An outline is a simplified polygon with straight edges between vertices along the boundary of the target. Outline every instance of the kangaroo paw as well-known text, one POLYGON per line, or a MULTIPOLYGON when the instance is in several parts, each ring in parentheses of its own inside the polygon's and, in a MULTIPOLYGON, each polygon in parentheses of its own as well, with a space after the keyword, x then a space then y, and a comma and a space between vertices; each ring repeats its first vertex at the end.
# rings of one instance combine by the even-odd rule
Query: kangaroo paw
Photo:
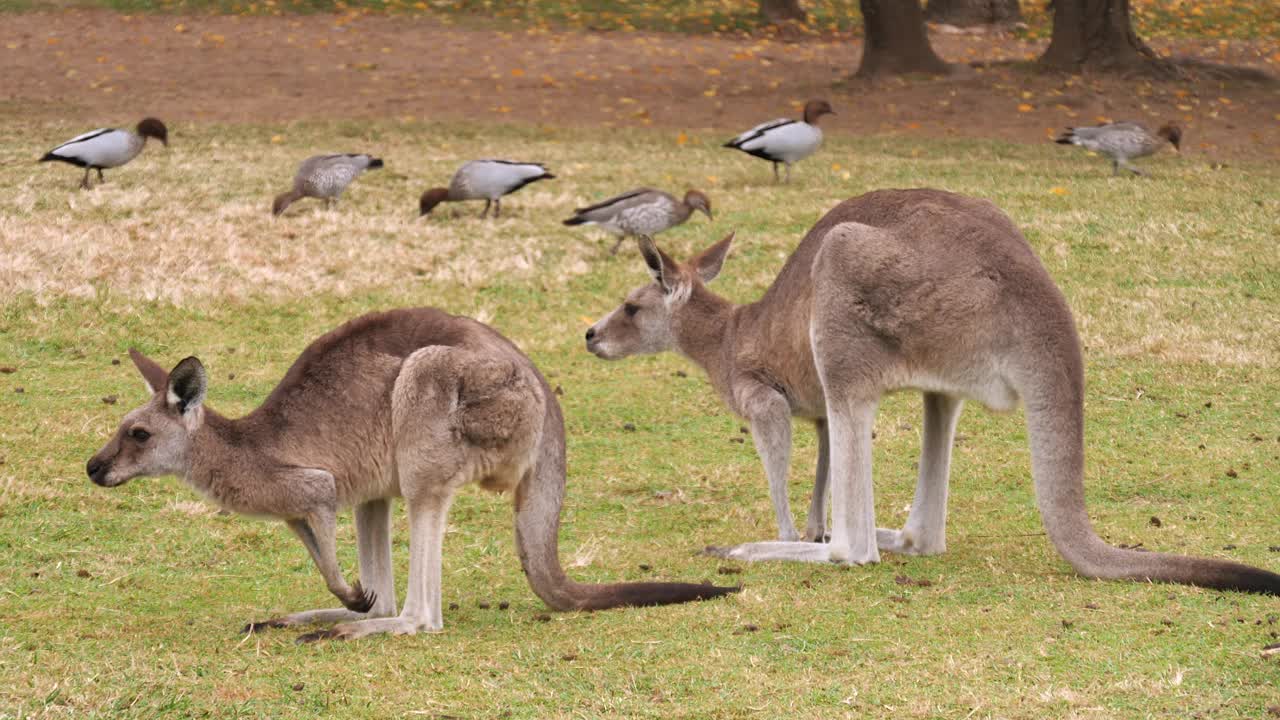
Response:
POLYGON ((353 585, 350 595, 341 599, 345 607, 355 612, 362 613, 366 613, 372 608, 376 601, 376 592, 364 589, 358 581, 353 585))

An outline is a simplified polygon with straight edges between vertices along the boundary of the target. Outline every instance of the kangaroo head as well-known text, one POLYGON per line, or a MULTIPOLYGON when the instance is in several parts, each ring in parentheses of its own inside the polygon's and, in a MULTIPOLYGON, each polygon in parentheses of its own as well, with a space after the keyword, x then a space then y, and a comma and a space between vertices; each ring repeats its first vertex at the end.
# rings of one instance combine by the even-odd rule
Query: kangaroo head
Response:
POLYGON ((192 434, 202 425, 204 414, 203 403, 207 386, 207 375, 200 361, 194 357, 185 358, 169 373, 153 361, 132 348, 130 356, 152 394, 149 401, 126 414, 112 438, 88 462, 86 468, 89 477, 95 484, 105 487, 118 486, 135 477, 185 474, 192 434))
POLYGON ((683 319, 702 310, 704 303, 697 302, 711 293, 704 286, 719 274, 735 234, 731 234, 704 250, 686 263, 677 263, 648 237, 639 238, 640 252, 653 279, 652 283, 636 288, 629 293, 623 303, 594 324, 586 333, 587 349, 602 359, 619 359, 637 354, 654 354, 675 348, 678 344, 678 329, 683 319))

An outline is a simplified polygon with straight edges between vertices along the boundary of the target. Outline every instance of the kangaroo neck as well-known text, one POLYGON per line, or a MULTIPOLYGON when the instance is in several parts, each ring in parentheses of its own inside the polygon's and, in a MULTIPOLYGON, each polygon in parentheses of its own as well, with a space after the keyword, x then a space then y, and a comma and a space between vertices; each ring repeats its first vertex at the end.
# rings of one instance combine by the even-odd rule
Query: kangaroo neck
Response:
POLYGON ((678 313, 673 323, 677 351, 704 369, 712 383, 722 395, 728 392, 732 370, 732 344, 741 307, 699 286, 678 313))
POLYGON ((203 408, 204 419, 192 435, 188 451, 187 466, 184 480, 196 490, 223 507, 240 512, 246 511, 239 500, 248 486, 269 481, 269 469, 272 463, 265 462, 256 444, 245 442, 246 434, 237 426, 245 420, 230 420, 207 408, 203 408))

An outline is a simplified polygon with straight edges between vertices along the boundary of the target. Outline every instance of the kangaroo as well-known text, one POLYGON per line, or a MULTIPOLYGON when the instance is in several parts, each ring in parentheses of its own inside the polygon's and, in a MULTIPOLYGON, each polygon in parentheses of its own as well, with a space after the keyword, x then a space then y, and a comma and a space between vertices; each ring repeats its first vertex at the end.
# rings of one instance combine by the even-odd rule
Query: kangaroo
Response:
POLYGON ((567 579, 558 558, 558 530, 565 483, 565 434, 560 406, 540 372, 511 342, 484 324, 427 307, 369 314, 350 321, 309 344, 261 406, 241 419, 226 419, 204 404, 208 377, 198 358, 188 356, 169 372, 134 349, 129 353, 153 397, 126 415, 109 442, 86 463, 89 477, 97 486, 116 487, 137 476, 177 475, 221 507, 246 515, 282 519, 310 553, 328 588, 345 607, 305 611, 245 626, 247 631, 316 623, 340 623, 328 630, 301 635, 300 641, 442 630, 441 563, 447 511, 458 488, 473 482, 490 491, 514 491, 516 548, 533 591, 555 610, 585 610, 677 603, 722 596, 739 588, 677 583, 580 584, 567 579), (397 616, 391 554, 390 499, 404 497, 410 522, 410 561, 405 606, 397 616), (335 546, 335 515, 344 506, 353 506, 358 539, 359 582, 348 585, 338 565, 335 546))
POLYGON ((1025 403, 1037 503, 1050 541, 1076 572, 1088 577, 1171 582, 1280 595, 1280 575, 1238 563, 1116 548, 1099 539, 1086 513, 1083 485, 1083 359, 1072 316, 1065 299, 1011 219, 987 201, 929 189, 876 191, 842 202, 812 227, 759 302, 736 306, 705 287, 720 272, 732 241, 732 234, 681 265, 646 238, 639 247, 654 283, 633 290, 622 304, 586 331, 587 349, 605 360, 675 349, 700 365, 729 407, 748 421, 767 476, 782 540, 708 549, 715 554, 745 560, 781 560, 859 564, 878 562, 880 550, 921 555, 944 553, 949 467, 955 428, 965 398, 1003 412, 1025 403), (924 432, 915 497, 903 530, 879 529, 875 523, 872 484, 872 428, 880 396, 906 388, 924 393, 924 432), (831 476, 832 527, 829 543, 796 541, 786 497, 791 415, 813 420, 819 429, 820 457, 806 539, 822 540, 824 487, 831 476))

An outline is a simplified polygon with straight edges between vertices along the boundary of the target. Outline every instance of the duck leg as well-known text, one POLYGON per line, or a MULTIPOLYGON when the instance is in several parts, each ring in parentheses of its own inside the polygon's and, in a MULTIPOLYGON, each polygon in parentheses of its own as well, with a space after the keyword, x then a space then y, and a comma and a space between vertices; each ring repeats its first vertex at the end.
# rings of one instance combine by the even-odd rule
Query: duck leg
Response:
POLYGON ((486 199, 486 203, 479 217, 483 219, 487 217, 491 204, 491 200, 486 199))
POLYGON ((105 182, 105 177, 104 177, 102 168, 97 168, 97 172, 100 184, 105 182))
POLYGON ((90 180, 90 176, 91 168, 86 167, 84 176, 80 185, 80 189, 87 190, 91 188, 90 180))
POLYGON ((774 178, 776 183, 780 182, 779 172, 778 167, 778 163, 776 161, 772 163, 774 178))
POLYGON ((500 198, 494 200, 494 205, 493 218, 498 218, 500 214, 500 198))
POLYGON ((624 234, 623 235, 619 235, 617 240, 612 248, 611 247, 610 254, 612 255, 616 255, 622 243, 628 236, 624 234))
POLYGON ((791 180, 790 174, 791 172, 791 167, 790 163, 786 163, 785 168, 786 170, 785 175, 786 179, 785 180, 785 184, 789 184, 791 180))

